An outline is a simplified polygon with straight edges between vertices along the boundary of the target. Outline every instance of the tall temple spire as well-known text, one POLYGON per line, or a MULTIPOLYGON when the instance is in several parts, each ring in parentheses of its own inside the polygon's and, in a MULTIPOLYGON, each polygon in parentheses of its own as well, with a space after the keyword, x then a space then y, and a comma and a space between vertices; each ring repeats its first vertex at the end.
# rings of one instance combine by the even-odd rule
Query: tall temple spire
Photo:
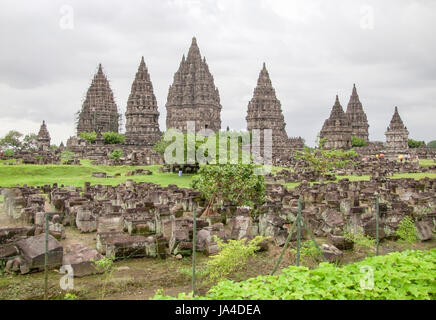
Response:
POLYGON ((275 90, 272 85, 269 74, 264 62, 257 81, 257 85, 254 90, 253 97, 249 103, 246 117, 247 125, 247 130, 251 131, 256 129, 260 130, 261 138, 261 150, 263 150, 263 145, 262 143, 264 130, 271 129, 272 131, 272 146, 273 160, 289 156, 290 150, 288 137, 285 128, 286 125, 282 111, 280 102, 276 96, 275 90))
POLYGON ((50 146, 51 138, 46 125, 45 120, 43 120, 42 124, 41 124, 39 132, 37 136, 37 144, 39 149, 42 150, 48 150, 48 149, 50 146))
POLYGON ((119 115, 117 106, 114 100, 113 93, 110 87, 108 80, 103 72, 101 64, 99 64, 98 71, 94 76, 91 84, 88 90, 79 115, 77 130, 78 135, 82 132, 90 132, 95 131, 108 132, 106 131, 118 132, 119 128, 119 115))
POLYGON ((178 69, 174 75, 173 82, 169 89, 167 101, 166 105, 167 113, 166 125, 167 129, 173 128, 187 131, 187 121, 191 121, 195 122, 195 127, 197 131, 205 128, 215 131, 219 131, 221 127, 221 121, 220 116, 222 107, 220 103, 219 90, 215 87, 213 77, 210 72, 205 59, 202 59, 200 51, 195 37, 193 37, 186 59, 184 55, 178 69))
POLYGON ((389 150, 399 151, 400 152, 409 148, 408 143, 408 137, 409 133, 400 116, 398 111, 398 107, 396 105, 393 116, 385 134, 386 138, 386 145, 389 150))
POLYGON ((152 84, 143 56, 134 80, 131 87, 131 92, 128 99, 125 116, 126 116, 126 144, 143 145, 152 145, 159 140, 160 136, 159 124, 158 121, 159 115, 157 103, 152 84))
POLYGON ((351 94, 346 113, 350 121, 352 128, 352 136, 360 138, 367 142, 369 141, 369 126, 367 117, 359 98, 355 84, 353 84, 352 94, 351 94))
POLYGON ((351 148, 351 135, 352 131, 351 124, 340 103, 338 95, 336 95, 335 104, 334 104, 329 118, 325 120, 324 124, 320 133, 320 138, 326 140, 322 148, 329 149, 347 149, 351 148))

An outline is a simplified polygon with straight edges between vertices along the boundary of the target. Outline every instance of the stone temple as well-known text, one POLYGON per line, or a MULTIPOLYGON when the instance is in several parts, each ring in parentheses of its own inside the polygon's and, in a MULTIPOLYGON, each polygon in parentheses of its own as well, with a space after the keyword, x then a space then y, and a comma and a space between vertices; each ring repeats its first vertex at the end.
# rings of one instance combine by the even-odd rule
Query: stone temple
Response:
POLYGON ((37 141, 38 149, 41 150, 45 151, 49 149, 50 147, 51 138, 46 125, 44 120, 43 123, 41 125, 39 132, 37 136, 37 141))
POLYGON ((160 138, 161 133, 159 129, 159 122, 158 124, 159 115, 157 103, 149 73, 142 56, 140 64, 131 88, 131 92, 129 96, 125 115, 126 117, 126 124, 125 143, 131 145, 146 145, 153 146, 160 138))
POLYGON ((77 136, 82 132, 99 132, 97 131, 106 132, 110 131, 114 132, 118 132, 119 128, 119 121, 120 115, 114 100, 113 93, 110 87, 109 82, 103 72, 101 64, 99 64, 98 70, 94 77, 90 86, 87 92, 86 97, 79 115, 77 130, 77 136))
POLYGON ((409 148, 408 143, 408 137, 409 133, 402 120, 399 114, 397 106, 395 107, 395 111, 389 126, 385 132, 386 140, 386 148, 389 150, 406 150, 409 148))
POLYGON ((167 112, 166 125, 167 129, 173 128, 186 132, 186 127, 187 121, 195 121, 195 130, 206 129, 210 129, 217 133, 221 128, 221 108, 219 92, 215 86, 213 77, 210 72, 205 58, 201 58, 200 51, 194 36, 188 52, 187 58, 183 57, 178 70, 174 75, 173 84, 170 86, 166 106, 167 112))
POLYGON ((264 130, 268 129, 272 129, 272 155, 273 161, 277 161, 278 158, 289 157, 290 155, 290 143, 285 128, 286 125, 282 111, 280 102, 276 96, 275 90, 272 85, 269 74, 264 63, 257 82, 257 86, 255 87, 253 97, 249 103, 246 118, 248 132, 256 129, 260 130, 260 146, 261 150, 260 154, 263 155, 264 143, 264 130))
POLYGON ((352 130, 352 136, 357 137, 362 139, 366 142, 369 142, 369 133, 368 131, 369 127, 368 120, 358 96, 355 84, 353 86, 352 94, 349 101, 347 109, 346 114, 349 118, 351 124, 352 130))
POLYGON ((351 140, 352 134, 352 130, 351 123, 348 116, 345 113, 339 101, 338 95, 336 95, 336 100, 331 112, 330 116, 325 122, 320 133, 320 138, 325 140, 323 147, 325 149, 350 149, 352 146, 351 140))

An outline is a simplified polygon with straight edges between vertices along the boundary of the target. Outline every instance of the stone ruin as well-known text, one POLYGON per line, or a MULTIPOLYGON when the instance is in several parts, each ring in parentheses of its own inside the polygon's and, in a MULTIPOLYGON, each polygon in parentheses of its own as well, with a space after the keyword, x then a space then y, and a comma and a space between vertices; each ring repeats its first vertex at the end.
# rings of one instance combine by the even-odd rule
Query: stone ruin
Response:
POLYGON ((50 142, 51 140, 50 135, 47 129, 47 127, 44 120, 40 128, 39 132, 37 136, 37 141, 38 149, 41 151, 48 151, 50 148, 50 142))
POLYGON ((210 129, 217 133, 221 128, 221 111, 222 107, 220 103, 219 90, 215 87, 213 77, 206 62, 205 58, 202 59, 197 43, 196 38, 194 37, 188 52, 187 58, 183 57, 178 70, 174 75, 173 83, 169 88, 166 106, 167 112, 166 129, 178 129, 184 132, 187 132, 187 121, 195 121, 195 131, 202 129, 210 129))
POLYGON ((153 146, 160 138, 161 134, 158 121, 159 117, 158 107, 151 80, 143 57, 142 57, 136 76, 131 88, 131 92, 128 99, 126 111, 126 144, 133 145, 144 145, 153 146))
POLYGON ((365 142, 369 142, 369 126, 366 114, 363 109, 362 103, 360 102, 359 98, 355 84, 353 84, 352 94, 349 101, 347 108, 346 114, 349 118, 352 129, 352 134, 351 132, 352 137, 356 137, 364 140, 365 142))
MULTIPOLYGON (((326 183, 310 185, 305 181, 292 191, 279 184, 267 184, 265 203, 257 208, 255 216, 248 207, 236 207, 227 203, 214 210, 205 212, 205 203, 197 191, 172 185, 164 187, 150 183, 136 183, 130 180, 117 186, 106 186, 85 184, 84 188, 50 186, 3 189, 5 211, 8 215, 28 226, 0 228, 0 260, 6 261, 6 271, 26 273, 41 270, 43 253, 44 224, 45 214, 49 219, 49 235, 50 267, 54 268, 69 263, 82 276, 96 272, 89 259, 99 259, 105 255, 121 259, 137 257, 164 258, 169 255, 184 256, 192 254, 193 208, 198 214, 197 224, 198 238, 195 249, 210 256, 219 252, 213 236, 225 239, 250 239, 258 235, 270 237, 269 243, 283 247, 291 225, 297 217, 299 198, 303 203, 302 217, 315 236, 329 239, 321 248, 330 261, 341 260, 342 251, 353 246, 344 238, 344 232, 360 232, 375 238, 375 198, 377 193, 380 198, 380 238, 396 239, 396 231, 401 220, 407 216, 414 218, 419 238, 423 241, 431 239, 436 225, 436 179, 392 179, 381 177, 365 181, 351 182, 345 178, 337 183, 326 183), (84 233, 96 233, 95 248, 84 247, 81 243, 64 248, 61 244, 65 235, 65 226, 72 226, 84 233), (51 203, 52 209, 46 212, 47 203, 51 203)), ((309 234, 303 233, 303 239, 310 239, 309 234)), ((261 247, 267 249, 265 242, 261 247)), ((291 239, 297 239, 294 233, 291 239)))
POLYGON ((101 64, 99 64, 97 73, 96 73, 88 90, 78 118, 77 131, 78 136, 83 132, 91 132, 95 131, 108 132, 106 131, 118 132, 119 128, 119 121, 120 115, 118 112, 118 108, 114 100, 113 93, 108 80, 103 72, 101 64))
POLYGON ((349 117, 345 113, 339 101, 338 95, 336 95, 336 100, 331 112, 330 116, 325 122, 320 133, 320 139, 326 139, 322 147, 326 149, 344 149, 346 150, 351 148, 352 129, 349 117))
POLYGON ((398 112, 398 108, 395 106, 395 111, 389 126, 385 134, 386 136, 386 149, 401 152, 406 152, 409 148, 408 141, 408 137, 409 133, 402 120, 398 112))

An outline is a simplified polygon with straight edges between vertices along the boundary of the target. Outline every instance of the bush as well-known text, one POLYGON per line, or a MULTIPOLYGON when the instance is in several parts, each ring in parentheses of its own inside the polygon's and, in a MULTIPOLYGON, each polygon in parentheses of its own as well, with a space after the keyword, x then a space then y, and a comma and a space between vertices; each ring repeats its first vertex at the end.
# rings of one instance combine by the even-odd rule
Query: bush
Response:
POLYGON ((110 155, 109 154, 109 158, 114 160, 117 161, 124 155, 122 150, 120 149, 114 149, 110 155))
POLYGON ((422 141, 418 141, 411 139, 409 139, 408 142, 409 148, 419 148, 426 142, 422 141))
POLYGON ((210 280, 214 281, 223 279, 231 273, 235 271, 239 270, 245 266, 247 260, 250 256, 254 256, 255 252, 259 249, 258 245, 267 238, 259 236, 247 242, 246 239, 236 240, 229 240, 227 243, 215 236, 214 237, 220 251, 217 255, 210 257, 206 264, 210 280))
POLYGON ((12 157, 14 154, 14 150, 12 149, 8 149, 3 152, 4 156, 8 157, 12 157))
POLYGON ((361 249, 365 251, 372 249, 373 249, 376 244, 376 239, 372 239, 371 237, 367 236, 362 233, 358 233, 346 232, 344 234, 345 239, 353 242, 356 248, 357 249, 361 249))
POLYGON ((73 152, 65 150, 61 153, 60 157, 63 163, 68 162, 66 161, 74 160, 74 158, 75 154, 73 152))
POLYGON ((430 141, 427 145, 428 148, 436 149, 436 140, 432 141, 430 141))
POLYGON ((97 133, 95 131, 93 132, 81 132, 79 136, 81 138, 89 142, 90 143, 94 143, 97 137, 97 133))
POLYGON ((413 221, 410 217, 406 216, 400 223, 398 228, 396 232, 397 236, 399 236, 401 242, 410 243, 417 241, 418 237, 417 238, 417 233, 415 225, 413 221))
POLYGON ((114 132, 103 132, 102 135, 104 139, 104 143, 107 144, 123 144, 125 141, 125 135, 114 132))
POLYGON ((363 139, 358 137, 354 137, 353 135, 352 140, 352 147, 363 147, 368 145, 368 143, 363 139))

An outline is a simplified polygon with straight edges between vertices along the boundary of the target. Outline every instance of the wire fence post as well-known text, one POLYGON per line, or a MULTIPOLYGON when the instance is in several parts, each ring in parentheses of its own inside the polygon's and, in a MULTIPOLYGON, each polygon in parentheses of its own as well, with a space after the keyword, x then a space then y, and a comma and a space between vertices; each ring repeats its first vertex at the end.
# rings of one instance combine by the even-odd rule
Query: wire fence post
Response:
POLYGON ((296 262, 296 266, 299 266, 300 264, 300 258, 301 240, 301 216, 302 206, 301 199, 299 199, 298 204, 297 224, 297 251, 296 262))
POLYGON ((296 226, 297 220, 295 220, 291 227, 287 238, 283 247, 280 255, 272 272, 271 271, 271 275, 274 275, 278 268, 282 260, 284 253, 287 248, 290 241, 292 237, 292 235, 296 226))
POLYGON ((49 236, 48 238, 49 232, 49 222, 48 213, 45 213, 45 254, 44 273, 44 300, 47 300, 48 296, 48 244, 49 236))
POLYGON ((376 256, 380 255, 379 254, 379 195, 376 195, 376 256))
POLYGON ((193 296, 195 296, 195 292, 196 288, 195 289, 196 281, 196 235, 196 208, 194 205, 193 212, 193 234, 192 261, 192 288, 193 296))

